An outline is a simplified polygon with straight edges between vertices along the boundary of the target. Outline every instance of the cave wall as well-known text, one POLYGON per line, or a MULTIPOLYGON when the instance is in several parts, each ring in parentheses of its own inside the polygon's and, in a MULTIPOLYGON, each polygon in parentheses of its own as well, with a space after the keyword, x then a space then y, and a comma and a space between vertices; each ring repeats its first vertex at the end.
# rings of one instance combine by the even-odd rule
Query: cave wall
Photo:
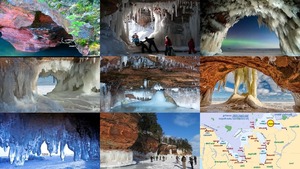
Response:
POLYGON ((53 75, 58 81, 53 93, 69 92, 78 95, 85 93, 90 94, 88 93, 98 92, 100 79, 99 75, 100 69, 100 58, 73 58, 68 58, 0 58, 0 78, 2 79, 0 82, 0 110, 2 111, 39 111, 39 109, 44 110, 45 106, 49 106, 53 108, 53 111, 60 111, 63 109, 56 103, 48 98, 41 96, 36 93, 38 76, 46 76, 53 75), (21 102, 25 102, 29 106, 24 109, 24 106, 21 102), (38 100, 43 102, 34 106, 38 100), (29 105, 33 105, 31 109, 29 105))
POLYGON ((228 30, 241 19, 246 16, 257 16, 259 17, 258 21, 260 25, 263 24, 270 28, 270 30, 274 31, 280 42, 280 47, 283 54, 286 55, 296 56, 300 54, 300 45, 299 41, 300 37, 300 21, 299 14, 300 4, 296 1, 292 0, 290 1, 280 0, 272 1, 264 0, 258 1, 250 0, 234 1, 210 0, 202 3, 201 6, 201 38, 200 49, 202 55, 214 55, 222 52, 221 47, 223 41, 226 37, 228 30))
POLYGON ((90 55, 100 55, 100 6, 100 0, 86 1, 66 1, 66 0, 50 2, 46 1, 32 0, 28 1, 10 0, 5 0, 0 2, 0 30, 3 34, 3 38, 9 42, 18 50, 28 52, 36 52, 50 47, 54 47, 60 44, 62 38, 74 40, 78 51, 85 56, 90 55), (76 24, 72 18, 77 17, 79 11, 81 12, 80 17, 76 19, 76 24), (80 3, 90 4, 85 6, 80 6, 80 3))
POLYGON ((99 159, 99 130, 97 126, 99 126, 99 115, 95 114, 72 114, 39 114, 41 113, 33 114, 2 114, 0 116, 0 147, 5 149, 6 151, 9 146, 9 153, 10 163, 16 166, 21 166, 26 165, 25 161, 28 160, 29 156, 41 156, 41 145, 46 141, 48 152, 49 150, 50 155, 59 154, 63 162, 65 156, 64 151, 64 147, 67 143, 69 147, 74 153, 73 160, 76 161, 82 159, 87 161, 92 160, 99 159), (60 145, 60 153, 58 151, 60 145))
MULTIPOLYGON (((211 104, 211 99, 215 86, 218 81, 222 79, 229 73, 239 68, 248 67, 253 68, 259 71, 272 78, 277 85, 292 92, 295 100, 296 107, 299 106, 299 98, 298 96, 300 92, 300 58, 291 57, 285 56, 287 57, 227 57, 229 56, 223 57, 201 57, 200 60, 200 78, 201 84, 200 88, 201 98, 201 106, 206 106, 211 104)), ((295 108, 294 106, 295 111, 297 111, 295 108)))

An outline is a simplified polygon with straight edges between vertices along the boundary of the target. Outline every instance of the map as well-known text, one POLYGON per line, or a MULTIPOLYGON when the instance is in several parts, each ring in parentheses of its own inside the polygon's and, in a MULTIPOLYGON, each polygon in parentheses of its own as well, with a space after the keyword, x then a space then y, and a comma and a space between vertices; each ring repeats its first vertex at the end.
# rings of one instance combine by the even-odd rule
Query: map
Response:
POLYGON ((200 133, 200 169, 236 169, 240 168, 245 169, 254 169, 258 168, 265 169, 281 169, 300 168, 300 118, 299 114, 293 113, 229 113, 225 114, 217 113, 209 113, 205 114, 201 114, 200 133))

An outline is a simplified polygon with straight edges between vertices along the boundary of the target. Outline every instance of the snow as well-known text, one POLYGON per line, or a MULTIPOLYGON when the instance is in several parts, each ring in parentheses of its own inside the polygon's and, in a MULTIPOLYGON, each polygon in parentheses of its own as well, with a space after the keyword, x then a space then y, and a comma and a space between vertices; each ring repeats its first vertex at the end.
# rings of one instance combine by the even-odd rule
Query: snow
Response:
MULTIPOLYGON (((140 168, 147 169, 173 169, 175 168, 182 169, 182 162, 176 163, 176 155, 167 155, 167 160, 164 161, 160 160, 151 162, 150 159, 142 161, 141 160, 138 164, 125 167, 121 167, 124 169, 142 169, 140 168)), ((198 169, 200 168, 199 165, 200 159, 201 158, 197 157, 197 165, 194 164, 194 169, 198 169)), ((187 169, 191 169, 191 166, 188 159, 189 155, 188 154, 186 165, 187 169)), ((181 156, 179 156, 180 158, 181 160, 181 156)))

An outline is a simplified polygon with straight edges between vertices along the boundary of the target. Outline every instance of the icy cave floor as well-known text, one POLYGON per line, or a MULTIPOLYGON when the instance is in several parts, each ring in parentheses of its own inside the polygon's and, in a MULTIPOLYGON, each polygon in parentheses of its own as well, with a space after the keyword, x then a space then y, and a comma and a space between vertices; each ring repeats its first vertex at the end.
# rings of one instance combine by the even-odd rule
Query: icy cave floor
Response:
POLYGON ((283 56, 283 55, 280 49, 222 49, 222 53, 217 54, 214 56, 283 56))
MULTIPOLYGON (((99 93, 79 94, 75 92, 76 93, 65 92, 52 94, 51 91, 55 88, 55 84, 50 84, 45 83, 47 84, 39 85, 37 87, 37 94, 45 96, 53 101, 63 107, 63 112, 99 112, 100 110, 100 95, 99 93)), ((50 111, 52 110, 47 110, 47 108, 43 109, 38 111, 40 111, 45 112, 50 111)))
POLYGON ((22 169, 95 169, 99 168, 100 164, 100 160, 94 160, 86 161, 82 160, 78 161, 73 161, 73 156, 67 156, 65 157, 65 161, 61 161, 60 157, 59 156, 55 156, 49 157, 51 156, 46 156, 44 157, 36 158, 32 160, 29 160, 25 162, 24 166, 20 166, 16 167, 12 164, 9 163, 9 159, 7 158, 0 157, 0 168, 7 169, 17 169, 15 168, 22 169))
POLYGON ((264 107, 256 108, 255 109, 246 104, 237 104, 233 103, 227 104, 223 102, 215 101, 211 103, 211 105, 199 108, 201 109, 201 112, 293 112, 293 107, 295 103, 293 102, 262 102, 264 107))
MULTIPOLYGON (((176 156, 168 156, 168 159, 164 161, 155 161, 151 162, 150 160, 146 160, 138 162, 138 163, 133 165, 121 167, 117 167, 117 168, 128 169, 183 169, 182 164, 181 162, 177 163, 176 162, 176 156)), ((197 164, 196 166, 194 163, 194 169, 199 169, 199 163, 200 161, 198 159, 197 164)), ((187 169, 191 169, 191 166, 189 162, 186 162, 186 167, 187 169)), ((100 167, 106 169, 111 168, 109 167, 102 167, 102 166, 100 167)), ((200 157, 196 158, 199 159, 199 158, 200 157)))
MULTIPOLYGON (((152 53, 148 53, 146 49, 145 48, 145 53, 142 53, 141 48, 133 45, 129 45, 128 48, 129 53, 130 55, 147 56, 152 56, 152 55, 156 56, 161 55, 161 56, 165 56, 165 49, 159 48, 157 49, 159 50, 158 54, 152 46, 152 53)), ((193 53, 189 54, 188 52, 188 48, 186 47, 174 47, 174 51, 177 57, 178 56, 200 56, 200 48, 195 48, 196 52, 197 53, 193 53)))

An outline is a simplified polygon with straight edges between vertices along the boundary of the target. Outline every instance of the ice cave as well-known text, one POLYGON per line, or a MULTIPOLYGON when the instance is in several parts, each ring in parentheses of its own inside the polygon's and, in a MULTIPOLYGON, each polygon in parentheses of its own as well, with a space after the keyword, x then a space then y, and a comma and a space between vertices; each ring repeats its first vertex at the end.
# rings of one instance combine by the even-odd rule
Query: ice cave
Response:
POLYGON ((188 56, 184 57, 167 57, 158 55, 160 56, 114 56, 101 57, 100 99, 100 110, 104 112, 174 112, 199 112, 200 108, 199 71, 199 59, 197 56, 193 57, 188 56))
POLYGON ((7 113, 7 114, 0 114, 0 162, 1 168, 11 168, 11 166, 17 166, 20 168, 32 169, 37 168, 43 168, 72 167, 76 166, 79 168, 97 168, 100 164, 99 153, 99 114, 73 114, 69 113, 63 114, 50 114, 46 113, 30 114, 24 114, 20 113, 16 114, 7 113))
POLYGON ((300 83, 299 64, 299 58, 285 57, 219 57, 204 57, 199 59, 201 63, 200 68, 201 73, 200 78, 201 84, 200 88, 201 98, 201 111, 229 111, 263 112, 294 111, 299 113, 299 87, 300 83), (222 96, 219 96, 214 92, 222 87, 225 92, 221 93, 222 96), (214 102, 219 101, 225 102, 220 104, 223 109, 219 110, 214 102), (221 99, 216 101, 216 98, 223 98, 221 99))
MULTIPOLYGON (((224 39, 225 39, 229 29, 241 20, 242 18, 250 16, 258 16, 258 24, 267 26, 272 31, 275 33, 279 40, 279 44, 282 55, 295 56, 300 55, 300 32, 299 34, 300 26, 300 17, 299 13, 300 5, 297 1, 293 0, 289 1, 279 0, 263 0, 259 1, 249 0, 235 1, 209 0, 201 2, 201 38, 200 49, 202 55, 209 56, 222 53, 221 47, 224 39)), ((241 53, 240 55, 246 56, 241 53)))
POLYGON ((165 49, 164 44, 164 37, 169 36, 172 42, 174 50, 182 52, 189 50, 187 45, 190 39, 193 38, 195 43, 196 50, 199 51, 200 43, 200 0, 193 0, 189 1, 177 0, 168 1, 150 0, 146 1, 140 0, 115 0, 111 1, 103 0, 101 2, 101 47, 101 56, 120 55, 125 55, 129 53, 141 52, 140 48, 134 45, 131 37, 136 32, 142 42, 146 37, 153 38, 159 50, 162 51, 165 49), (117 50, 114 46, 118 46, 117 50))
POLYGON ((85 58, 70 58, 63 57, 65 58, 1 58, 0 67, 1 71, 0 96, 1 103, 0 106, 0 112, 54 112, 71 111, 94 112, 100 109, 100 104, 99 86, 100 79, 99 75, 100 69, 100 59, 95 57, 85 58), (47 77, 54 78, 54 82, 48 79, 42 77, 47 77))

